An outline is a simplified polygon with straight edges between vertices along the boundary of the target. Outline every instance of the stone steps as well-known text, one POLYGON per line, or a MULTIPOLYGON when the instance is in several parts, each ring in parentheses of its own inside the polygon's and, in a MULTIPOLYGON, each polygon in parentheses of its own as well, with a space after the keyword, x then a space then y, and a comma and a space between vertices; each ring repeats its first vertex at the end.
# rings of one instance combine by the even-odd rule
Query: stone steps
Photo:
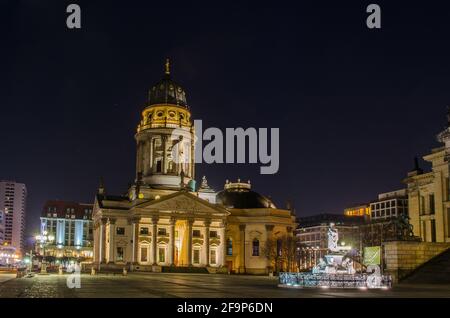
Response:
POLYGON ((198 273, 207 274, 209 273, 206 267, 179 267, 167 266, 163 266, 162 268, 162 272, 167 273, 198 273))
POLYGON ((431 284, 450 284, 450 248, 430 260, 416 269, 412 273, 402 280, 402 283, 408 283, 431 284))

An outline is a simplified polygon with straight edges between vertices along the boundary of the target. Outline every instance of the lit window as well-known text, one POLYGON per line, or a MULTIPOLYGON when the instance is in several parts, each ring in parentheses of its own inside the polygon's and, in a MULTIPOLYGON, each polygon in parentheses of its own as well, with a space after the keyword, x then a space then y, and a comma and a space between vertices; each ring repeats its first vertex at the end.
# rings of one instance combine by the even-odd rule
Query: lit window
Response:
POLYGON ((199 264, 200 260, 200 250, 198 249, 194 249, 193 254, 193 263, 195 264, 199 264))
POLYGON ((148 260, 148 248, 146 247, 142 247, 141 250, 141 262, 147 262, 148 260))
POLYGON ((228 256, 232 256, 233 254, 233 247, 232 240, 230 237, 227 241, 227 254, 228 256))
POLYGON ((124 251, 123 247, 117 247, 117 251, 116 260, 119 261, 123 261, 124 257, 124 251))
POLYGON ((216 263, 216 251, 217 250, 213 249, 210 252, 210 263, 211 265, 215 265, 216 263))
POLYGON ((164 263, 165 261, 165 248, 159 248, 159 261, 160 263, 164 263))

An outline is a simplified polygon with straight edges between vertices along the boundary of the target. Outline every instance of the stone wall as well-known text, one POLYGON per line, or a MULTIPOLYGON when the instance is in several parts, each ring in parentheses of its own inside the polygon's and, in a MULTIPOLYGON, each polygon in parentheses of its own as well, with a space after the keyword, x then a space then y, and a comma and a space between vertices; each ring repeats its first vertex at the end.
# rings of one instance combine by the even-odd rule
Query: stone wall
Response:
POLYGON ((409 274, 414 270, 434 257, 440 254, 449 248, 450 248, 450 243, 441 243, 399 241, 387 242, 383 243, 384 267, 384 273, 392 275, 394 282, 397 282, 409 274))

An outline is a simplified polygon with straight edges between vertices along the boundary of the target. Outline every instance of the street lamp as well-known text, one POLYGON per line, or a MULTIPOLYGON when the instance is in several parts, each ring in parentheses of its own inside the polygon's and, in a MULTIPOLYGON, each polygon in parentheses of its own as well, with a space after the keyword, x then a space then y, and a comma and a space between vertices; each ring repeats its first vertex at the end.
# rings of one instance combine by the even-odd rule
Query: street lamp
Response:
POLYGON ((43 231, 41 235, 37 235, 36 237, 36 241, 39 242, 40 246, 43 250, 43 257, 41 265, 41 274, 45 274, 47 273, 46 269, 45 256, 45 249, 46 245, 51 244, 55 239, 55 237, 47 232, 48 231, 43 231))

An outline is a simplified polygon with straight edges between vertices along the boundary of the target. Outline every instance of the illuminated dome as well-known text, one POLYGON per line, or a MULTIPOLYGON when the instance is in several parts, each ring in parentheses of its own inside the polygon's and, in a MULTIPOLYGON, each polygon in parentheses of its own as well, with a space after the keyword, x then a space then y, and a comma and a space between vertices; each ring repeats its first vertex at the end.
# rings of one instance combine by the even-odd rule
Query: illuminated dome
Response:
POLYGON ((226 182, 224 189, 217 194, 216 198, 216 202, 228 208, 245 209, 268 208, 276 208, 273 202, 268 198, 258 193, 251 190, 251 186, 250 181, 247 183, 242 183, 238 178, 238 182, 234 183, 226 182))
POLYGON ((179 85, 172 80, 170 76, 170 67, 168 59, 166 65, 165 77, 157 83, 150 88, 148 95, 148 106, 158 104, 168 104, 180 106, 188 108, 187 104, 185 90, 179 85))

